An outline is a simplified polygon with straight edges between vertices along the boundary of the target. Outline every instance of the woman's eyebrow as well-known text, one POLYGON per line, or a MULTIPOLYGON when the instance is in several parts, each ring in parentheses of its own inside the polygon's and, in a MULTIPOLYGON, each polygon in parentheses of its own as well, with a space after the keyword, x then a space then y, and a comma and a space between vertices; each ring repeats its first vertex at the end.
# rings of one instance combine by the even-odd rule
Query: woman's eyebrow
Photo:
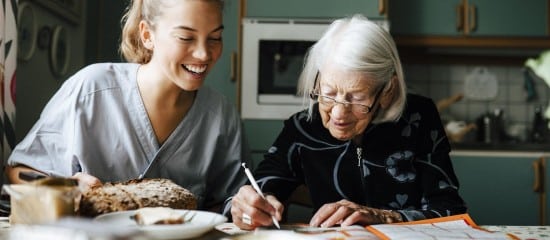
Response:
MULTIPOLYGON (((183 26, 179 26, 175 27, 177 29, 181 29, 190 31, 195 32, 197 32, 197 29, 191 28, 193 27, 183 26)), ((212 29, 211 33, 219 31, 224 29, 224 27, 225 26, 221 25, 219 26, 213 30, 212 29)))

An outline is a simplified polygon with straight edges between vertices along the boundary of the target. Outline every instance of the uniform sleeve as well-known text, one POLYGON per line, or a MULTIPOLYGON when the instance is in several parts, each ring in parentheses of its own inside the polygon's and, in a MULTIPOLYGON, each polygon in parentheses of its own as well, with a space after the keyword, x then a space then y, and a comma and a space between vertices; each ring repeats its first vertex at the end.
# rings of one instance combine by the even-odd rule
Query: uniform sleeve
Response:
POLYGON ((420 153, 417 157, 416 161, 416 165, 423 191, 423 199, 421 209, 405 210, 400 210, 405 220, 410 221, 446 216, 465 213, 467 208, 463 200, 459 195, 459 185, 458 180, 455 174, 449 154, 451 148, 447 138, 438 112, 433 101, 422 101, 421 108, 422 120, 420 126, 420 132, 418 142, 422 143, 420 153))
POLYGON ((245 163, 249 166, 251 157, 247 142, 244 133, 241 120, 235 108, 227 102, 224 109, 228 110, 221 118, 228 125, 224 125, 226 133, 222 134, 221 139, 216 147, 216 166, 210 166, 216 169, 208 180, 208 192, 205 201, 205 208, 207 209, 221 204, 230 196, 234 195, 238 190, 246 181, 246 177, 240 163, 245 163))
POLYGON ((71 153, 71 146, 73 146, 74 127, 74 121, 77 109, 79 82, 73 77, 67 80, 49 101, 43 110, 38 120, 25 137, 15 148, 12 152, 8 160, 8 165, 13 166, 19 164, 25 165, 47 173, 64 176, 71 176, 79 167, 78 163, 72 160, 71 153))

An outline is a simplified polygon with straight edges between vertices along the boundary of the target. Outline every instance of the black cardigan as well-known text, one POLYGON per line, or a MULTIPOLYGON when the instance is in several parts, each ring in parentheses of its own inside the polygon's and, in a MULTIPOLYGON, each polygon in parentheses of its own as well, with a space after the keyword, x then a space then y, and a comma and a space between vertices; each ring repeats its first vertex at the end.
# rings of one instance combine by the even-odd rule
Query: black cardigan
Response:
POLYGON ((376 208, 398 210, 405 220, 409 221, 458 214, 466 212, 466 205, 458 193, 458 181, 453 169, 449 155, 450 145, 445 134, 438 112, 432 100, 418 95, 408 94, 405 111, 397 122, 372 124, 366 129, 361 146, 357 146, 350 141, 340 141, 332 137, 322 123, 316 106, 311 120, 307 121, 307 112, 303 111, 295 114, 285 121, 283 129, 254 173, 262 191, 272 193, 281 201, 286 201, 294 189, 301 184, 305 184, 309 189, 315 211, 326 203, 330 203, 345 199, 363 205, 376 208))

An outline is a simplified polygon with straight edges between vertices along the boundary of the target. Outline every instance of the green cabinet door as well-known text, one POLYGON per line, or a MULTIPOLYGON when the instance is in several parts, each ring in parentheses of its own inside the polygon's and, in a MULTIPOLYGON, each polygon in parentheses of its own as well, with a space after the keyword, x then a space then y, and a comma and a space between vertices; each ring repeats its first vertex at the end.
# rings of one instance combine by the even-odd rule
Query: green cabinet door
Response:
POLYGON ((248 139, 251 150, 256 150, 267 151, 274 141, 283 127, 283 120, 256 120, 248 119, 244 120, 244 124, 246 135, 248 139))
POLYGON ((453 155, 452 160, 456 173, 460 183, 460 194, 466 202, 468 206, 470 215, 477 224, 482 225, 539 225, 539 195, 533 191, 534 174, 533 163, 538 159, 534 157, 508 157, 504 156, 494 157, 485 157, 459 156, 453 155))
POLYGON ((460 0, 389 0, 389 11, 388 16, 390 23, 390 33, 397 35, 410 35, 433 36, 449 36, 461 34, 457 29, 457 20, 456 7, 460 4, 460 0))
POLYGON ((252 0, 247 1, 246 12, 246 17, 262 17, 285 18, 337 18, 359 13, 371 18, 384 18, 378 11, 379 7, 379 0, 373 0, 317 0, 252 0))
POLYGON ((471 31, 471 36, 517 36, 528 37, 547 36, 548 0, 501 0, 497 1, 483 0, 469 0, 469 4, 474 6, 476 10, 476 28, 471 31))
POLYGON ((237 91, 236 76, 231 76, 232 71, 236 74, 232 69, 237 62, 232 63, 232 54, 237 54, 238 50, 238 29, 239 19, 238 15, 239 5, 239 1, 233 0, 225 1, 223 13, 223 22, 224 28, 222 37, 223 39, 223 51, 218 61, 212 70, 208 75, 205 84, 213 88, 227 97, 232 103, 237 104, 237 91))
POLYGON ((546 202, 545 207, 542 213, 544 219, 542 223, 544 225, 550 225, 550 198, 548 197, 550 193, 550 180, 549 182, 550 176, 550 154, 547 153, 544 160, 542 160, 545 168, 544 169, 544 175, 542 178, 543 182, 543 186, 544 192, 541 199, 546 202))
MULTIPOLYGON (((468 35, 472 36, 521 37, 527 37, 548 36, 547 30, 548 4, 548 0, 533 0, 529 1, 517 0, 468 0, 467 3, 471 7, 468 13, 470 22, 475 22, 475 25, 468 35)), ((460 0, 390 0, 389 5, 389 18, 393 35, 444 36, 460 36, 464 35, 463 30, 457 28, 459 24, 465 25, 464 20, 461 20, 462 11, 457 8, 464 2, 460 0)))

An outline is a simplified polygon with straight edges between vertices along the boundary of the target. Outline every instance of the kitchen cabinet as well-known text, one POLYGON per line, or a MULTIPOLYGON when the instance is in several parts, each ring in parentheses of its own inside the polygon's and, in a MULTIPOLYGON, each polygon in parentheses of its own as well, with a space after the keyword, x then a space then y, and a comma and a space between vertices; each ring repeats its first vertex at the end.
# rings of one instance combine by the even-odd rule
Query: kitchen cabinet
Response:
POLYGON ((387 0, 364 0, 360 1, 354 0, 340 0, 336 1, 330 0, 302 0, 298 1, 292 0, 279 0, 275 1, 271 0, 251 0, 246 3, 247 17, 305 18, 338 18, 350 15, 356 13, 360 13, 370 18, 375 18, 379 19, 385 17, 387 6, 387 0))
POLYGON ((390 18, 392 25, 391 32, 396 35, 432 35, 455 36, 467 35, 476 36, 518 36, 539 37, 548 36, 547 28, 548 0, 535 0, 531 1, 513 0, 492 1, 484 0, 457 0, 451 1, 429 0, 418 0, 414 1, 402 0, 390 0, 390 18))
POLYGON ((446 1, 434 0, 418 0, 414 1, 402 0, 389 0, 389 7, 388 18, 391 24, 391 32, 395 37, 398 45, 450 46, 473 47, 513 47, 546 48, 550 46, 550 0, 542 0, 525 1, 519 0, 450 0, 446 1))
POLYGON ((239 44, 239 27, 240 19, 239 12, 241 1, 232 1, 224 1, 223 20, 224 29, 223 32, 223 51, 218 61, 212 70, 208 75, 205 84, 220 92, 227 97, 229 101, 233 103, 237 106, 238 77, 237 72, 237 59, 239 44))
POLYGON ((543 219, 548 217, 545 211, 547 204, 545 197, 548 187, 544 186, 544 177, 549 171, 544 165, 544 158, 534 155, 505 153, 498 155, 487 154, 483 155, 468 155, 452 154, 452 160, 460 185, 460 193, 468 206, 470 215, 478 225, 538 225, 545 224, 543 219), (536 173, 535 164, 541 167, 540 172, 536 173))
POLYGON ((263 156, 271 146, 274 141, 283 127, 283 120, 244 120, 244 127, 247 140, 248 140, 249 146, 252 152, 252 167, 255 168, 263 158, 263 156))

